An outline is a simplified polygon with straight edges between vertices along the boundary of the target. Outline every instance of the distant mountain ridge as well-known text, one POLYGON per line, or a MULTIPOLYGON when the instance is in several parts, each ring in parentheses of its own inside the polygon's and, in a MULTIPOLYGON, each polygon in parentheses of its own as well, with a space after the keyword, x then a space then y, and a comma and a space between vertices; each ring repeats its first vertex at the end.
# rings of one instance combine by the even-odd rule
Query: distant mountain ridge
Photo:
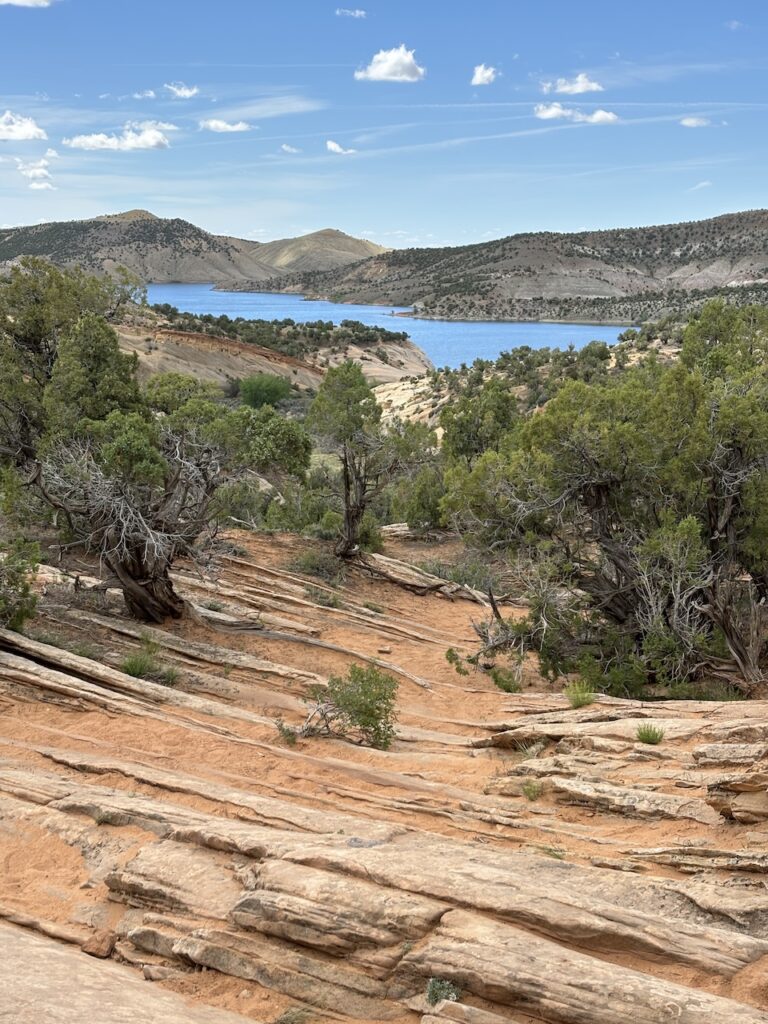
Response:
POLYGON ((324 272, 304 272, 270 283, 273 287, 346 302, 415 305, 422 315, 451 319, 535 319, 592 320, 617 319, 611 308, 622 309, 621 318, 634 318, 634 308, 644 313, 677 306, 693 293, 743 286, 759 287, 768 282, 768 210, 753 210, 700 221, 658 226, 561 234, 549 232, 512 235, 498 240, 457 247, 392 250, 358 263, 324 272))
POLYGON ((111 272, 122 265, 146 283, 256 283, 288 273, 314 271, 326 272, 388 251, 369 241, 355 238, 333 229, 326 229, 296 238, 265 243, 212 234, 180 218, 164 219, 144 210, 131 211, 79 221, 57 222, 0 230, 0 266, 26 255, 44 257, 61 266, 78 265, 94 273, 111 272))

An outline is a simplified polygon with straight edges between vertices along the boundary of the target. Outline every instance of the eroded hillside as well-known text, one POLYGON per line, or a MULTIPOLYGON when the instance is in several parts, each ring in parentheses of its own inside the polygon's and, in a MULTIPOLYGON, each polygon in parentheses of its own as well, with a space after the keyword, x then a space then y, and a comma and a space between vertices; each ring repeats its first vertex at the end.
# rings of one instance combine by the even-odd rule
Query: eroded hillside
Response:
MULTIPOLYGON (((276 1021, 373 1020, 470 1024, 613 1024, 662 1022, 748 1024, 768 1021, 768 900, 762 878, 768 866, 766 702, 638 702, 601 698, 577 711, 528 664, 521 694, 503 694, 483 672, 461 677, 445 661, 448 646, 469 653, 483 607, 468 600, 411 593, 352 571, 335 590, 291 569, 303 540, 237 535, 220 554, 214 580, 179 570, 177 586, 196 604, 197 617, 164 629, 146 629, 125 618, 117 596, 88 593, 83 564, 41 570, 42 602, 26 636, 2 632, 0 660, 0 821, 2 938, 22 965, 31 957, 61 983, 37 993, 39 1020, 78 1021, 77 998, 103 980, 105 997, 136 1008, 135 1020, 152 1020, 134 984, 142 974, 164 1020, 184 1019, 179 1005, 153 993, 175 993, 194 1007, 188 1019, 276 1021), (303 722, 309 688, 372 659, 400 680, 398 738, 387 752, 328 738, 280 739, 303 722), (165 685, 125 675, 119 666, 149 644, 168 672, 165 685), (652 724, 663 733, 656 745, 638 741, 638 728, 652 724), (455 997, 429 1006, 424 997, 432 978, 431 992, 455 997), (60 1016, 45 1016, 46 999, 60 1016)), ((0 1001, 3 1011, 30 997, 29 970, 6 970, 0 1001)), ((415 560, 424 554, 403 543, 387 552, 415 560)))

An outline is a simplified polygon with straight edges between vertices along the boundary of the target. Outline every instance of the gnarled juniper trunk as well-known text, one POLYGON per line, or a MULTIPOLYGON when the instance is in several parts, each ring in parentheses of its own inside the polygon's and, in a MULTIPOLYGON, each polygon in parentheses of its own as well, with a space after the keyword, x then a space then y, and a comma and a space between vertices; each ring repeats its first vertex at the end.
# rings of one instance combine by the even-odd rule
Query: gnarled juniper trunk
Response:
POLYGON ((170 562, 164 557, 156 558, 136 556, 120 560, 113 557, 108 560, 109 566, 119 582, 128 612, 140 621, 161 623, 170 618, 177 619, 182 618, 187 610, 187 602, 176 593, 170 577, 170 562))

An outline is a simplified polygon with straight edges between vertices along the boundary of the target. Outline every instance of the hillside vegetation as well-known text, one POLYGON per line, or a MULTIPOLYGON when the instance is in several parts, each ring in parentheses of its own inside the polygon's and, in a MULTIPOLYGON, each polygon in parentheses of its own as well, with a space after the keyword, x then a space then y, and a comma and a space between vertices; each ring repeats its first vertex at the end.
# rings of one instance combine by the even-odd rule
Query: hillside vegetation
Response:
POLYGON ((334 269, 384 251, 381 246, 328 229, 297 238, 264 243, 212 234, 182 219, 162 219, 142 209, 121 214, 79 221, 59 222, 0 230, 0 265, 25 255, 43 257, 62 267, 78 266, 94 273, 113 273, 122 266, 144 283, 259 282, 287 272, 334 269))
POLYGON ((563 234, 526 233, 468 246, 392 251, 329 273, 306 272, 269 285, 342 301, 416 306, 421 315, 452 319, 537 319, 633 322, 700 307, 704 300, 726 289, 734 301, 745 303, 764 300, 768 271, 768 211, 756 210, 701 221, 653 227, 563 234))

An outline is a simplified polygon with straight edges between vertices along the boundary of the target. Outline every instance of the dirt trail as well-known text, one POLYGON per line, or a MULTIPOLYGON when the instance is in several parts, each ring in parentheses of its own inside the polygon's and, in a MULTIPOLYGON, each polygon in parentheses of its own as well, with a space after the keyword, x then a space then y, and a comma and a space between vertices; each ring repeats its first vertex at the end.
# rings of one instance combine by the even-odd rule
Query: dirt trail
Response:
POLYGON ((142 645, 142 632, 107 604, 97 611, 78 610, 52 585, 30 633, 38 643, 3 636, 0 660, 0 916, 49 936, 46 942, 97 949, 195 1002, 263 1022, 299 1008, 283 1024, 322 1019, 455 1021, 461 1024, 544 1021, 562 1024, 768 1022, 768 831, 768 703, 624 702, 605 698, 577 711, 527 670, 522 694, 502 694, 485 674, 458 676, 444 659, 447 646, 470 651, 478 605, 413 594, 351 572, 335 593, 337 608, 316 603, 324 585, 289 570, 299 542, 292 538, 238 536, 239 553, 224 559, 216 585, 179 573, 179 585, 211 619, 151 632, 163 664, 179 671, 173 688, 124 676, 119 663, 142 645), (365 656, 400 670, 398 739, 386 753, 328 738, 282 742, 274 719, 296 728, 304 720, 307 688, 365 656), (423 997, 430 977, 454 984, 460 1000, 428 1006, 423 997), (651 721, 665 732, 657 746, 637 742, 637 728, 651 721), (247 619, 254 628, 231 630, 247 619))

